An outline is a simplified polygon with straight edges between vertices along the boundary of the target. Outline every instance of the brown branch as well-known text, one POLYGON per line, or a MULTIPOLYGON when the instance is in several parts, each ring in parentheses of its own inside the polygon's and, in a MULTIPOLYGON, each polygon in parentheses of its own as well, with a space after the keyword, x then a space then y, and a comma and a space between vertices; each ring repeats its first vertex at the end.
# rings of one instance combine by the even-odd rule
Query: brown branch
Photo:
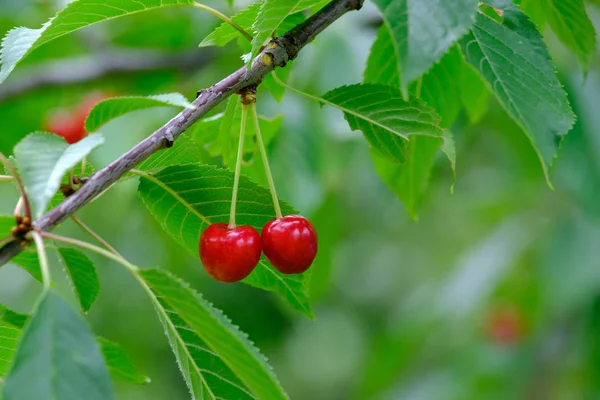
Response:
MULTIPOLYGON (((333 0, 313 16, 284 35, 273 40, 253 61, 250 69, 244 66, 211 87, 200 91, 198 97, 193 103, 197 109, 186 109, 156 131, 106 167, 93 175, 81 189, 36 221, 34 225, 38 230, 47 231, 53 228, 92 200, 134 167, 158 151, 170 146, 177 137, 213 108, 237 91, 247 86, 259 84, 268 73, 294 59, 302 48, 336 20, 349 11, 361 9, 364 0, 333 0)), ((6 263, 23 250, 20 243, 12 242, 0 249, 0 266, 6 263)))

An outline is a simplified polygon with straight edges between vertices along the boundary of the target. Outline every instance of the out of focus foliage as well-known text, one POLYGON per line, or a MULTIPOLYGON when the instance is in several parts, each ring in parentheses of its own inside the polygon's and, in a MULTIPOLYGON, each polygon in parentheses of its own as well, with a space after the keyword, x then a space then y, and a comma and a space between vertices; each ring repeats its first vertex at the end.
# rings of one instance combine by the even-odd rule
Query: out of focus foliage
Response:
MULTIPOLYGON (((456 184, 451 195, 452 172, 440 155, 429 190, 421 204, 418 223, 410 219, 400 201, 378 177, 362 134, 350 131, 340 112, 311 103, 288 92, 280 104, 264 92, 258 106, 265 116, 284 115, 282 127, 270 146, 272 167, 281 197, 310 217, 319 232, 320 250, 311 278, 312 306, 317 320, 309 320, 272 295, 241 284, 227 285, 210 281, 200 265, 166 234, 141 205, 133 181, 117 187, 79 213, 81 218, 137 265, 164 266, 189 282, 229 316, 267 354, 291 399, 437 399, 600 398, 600 89, 600 63, 597 56, 584 77, 580 63, 548 29, 543 32, 578 120, 573 130, 565 137, 549 174, 555 190, 549 190, 538 158, 529 141, 494 98, 481 96, 488 111, 474 118, 462 110, 452 128, 458 159, 456 184)), ((189 98, 243 64, 236 43, 217 49, 197 49, 197 45, 219 21, 198 10, 176 8, 149 12, 95 26, 54 41, 34 51, 0 88, 0 151, 10 154, 15 143, 27 134, 40 129, 52 109, 75 106, 90 92, 102 90, 123 95, 148 95, 180 91, 189 98), (104 50, 133 48, 173 56, 198 52, 204 55, 194 63, 157 70, 114 74, 77 84, 52 86, 16 93, 3 92, 27 79, 33 69, 51 61, 73 59, 73 69, 86 57, 99 57, 104 50)), ((126 347, 141 372, 153 379, 145 387, 118 383, 118 399, 185 399, 189 396, 150 302, 131 278, 106 259, 94 257, 103 290, 88 314, 95 332, 126 347)), ((379 22, 374 6, 368 2, 362 12, 347 15, 324 33, 295 60, 290 79, 291 85, 319 95, 344 84, 362 81, 364 65, 378 29, 368 21, 379 22)), ((106 144, 92 155, 92 164, 104 166, 165 122, 177 111, 168 108, 137 111, 103 127, 106 144)), ((0 0, 0 32, 16 26, 40 26, 63 2, 0 0)), ((41 286, 17 267, 0 268, 1 301, 20 312, 29 313, 41 286)), ((18 194, 8 185, 1 186, 0 207, 3 214, 11 213, 18 194)), ((595 0, 585 4, 596 28, 600 28, 600 4, 595 0)), ((69 222, 57 231, 87 239, 69 222)), ((76 304, 66 281, 59 281, 58 288, 76 304)), ((232 14, 223 2, 210 2, 225 13, 232 14)))

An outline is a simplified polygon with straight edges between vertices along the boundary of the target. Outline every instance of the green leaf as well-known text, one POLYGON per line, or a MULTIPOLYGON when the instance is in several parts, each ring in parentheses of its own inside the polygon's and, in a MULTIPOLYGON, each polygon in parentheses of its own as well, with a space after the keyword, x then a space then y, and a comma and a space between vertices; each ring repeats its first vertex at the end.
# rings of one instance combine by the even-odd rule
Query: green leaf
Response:
POLYGON ((74 291, 80 303, 82 309, 85 313, 90 309, 100 291, 100 286, 95 267, 91 260, 84 254, 78 250, 70 248, 58 248, 58 252, 72 283, 74 291))
POLYGON ((401 83, 404 88, 431 68, 451 46, 454 42, 464 35, 472 25, 477 10, 478 0, 455 0, 451 2, 444 0, 375 0, 375 3, 383 14, 384 22, 392 39, 394 52, 385 54, 395 54, 401 83))
POLYGON ((440 118, 428 105, 419 100, 404 101, 399 89, 383 85, 365 84, 357 84, 334 89, 323 96, 324 103, 341 109, 352 130, 361 130, 371 146, 388 159, 397 163, 405 163, 407 155, 407 149, 406 142, 410 135, 423 135, 435 137, 441 137, 440 118))
POLYGON ((12 363, 19 341, 21 334, 21 330, 11 325, 3 323, 0 323, 0 377, 5 377, 12 363))
POLYGON ((461 47, 467 61, 478 70, 509 114, 523 129, 532 142, 541 162, 548 181, 548 169, 556 152, 558 138, 566 134, 571 128, 574 122, 574 115, 571 110, 566 95, 557 78, 546 47, 541 36, 529 19, 510 2, 506 1, 497 2, 505 5, 501 23, 481 14, 477 16, 475 25, 470 33, 460 41, 461 47))
POLYGON ((76 165, 94 149, 105 141, 101 134, 91 134, 75 144, 69 145, 61 137, 46 133, 33 133, 21 140, 14 148, 15 161, 20 173, 30 200, 34 206, 36 219, 40 217, 59 188, 62 178, 70 169, 76 165))
POLYGON ((542 9, 550 26, 560 40, 562 42, 577 55, 584 71, 587 72, 591 66, 594 60, 596 45, 596 34, 595 29, 591 21, 586 12, 583 0, 541 0, 540 8, 542 9))
POLYGON ((0 304, 0 378, 5 377, 9 369, 16 351, 21 334, 21 330, 28 320, 29 316, 22 314, 16 312, 3 305, 0 304))
MULTIPOLYGON (((240 33, 227 22, 223 22, 216 28, 200 43, 199 47, 218 46, 224 46, 241 35, 240 33)), ((234 22, 248 32, 252 27, 253 24, 256 19, 261 7, 261 3, 255 3, 231 17, 234 22)))
POLYGON ((381 84, 394 87, 400 87, 400 76, 398 56, 395 51, 395 45, 388 26, 384 24, 379 29, 376 39, 373 44, 370 51, 364 75, 364 83, 381 84))
POLYGON ((461 69, 460 80, 460 91, 462 104, 471 122, 476 123, 480 121, 486 113, 488 109, 489 100, 490 96, 490 92, 485 82, 476 70, 471 65, 464 61, 463 61, 461 69))
POLYGON ((17 256, 11 259, 11 264, 12 263, 20 267, 26 271, 36 280, 41 283, 43 283, 41 272, 41 268, 37 251, 26 250, 22 252, 17 256))
POLYGON ((24 330, 12 365, 5 382, 3 395, 6 400, 29 399, 42 400, 46 399, 77 400, 83 399, 92 400, 105 400, 114 398, 111 380, 99 347, 86 321, 52 290, 48 290, 43 295, 35 313, 24 330))
POLYGON ((197 142, 190 137, 189 133, 184 133, 179 136, 171 148, 166 148, 156 153, 135 167, 135 169, 142 171, 155 172, 170 165, 182 165, 199 163, 207 161, 208 157, 197 142))
MULTIPOLYGON (((224 46, 237 38, 246 39, 242 37, 240 33, 227 22, 223 22, 216 28, 200 43, 199 47, 218 46, 224 46)), ((231 17, 233 21, 247 32, 252 34, 253 25, 259 13, 261 6, 261 2, 252 4, 247 8, 243 10, 231 17)), ((276 30, 276 34, 280 35, 286 32, 305 20, 306 18, 301 12, 287 16, 281 23, 276 30)), ((316 3, 324 3, 322 1, 316 3)))
POLYGON ((171 93, 144 97, 146 96, 137 96, 117 97, 108 99, 101 101, 93 107, 88 116, 85 123, 85 127, 88 132, 94 132, 109 121, 118 117, 134 111, 156 107, 172 106, 190 109, 197 108, 191 103, 180 93, 171 93))
POLYGON ((449 52, 445 54, 439 62, 422 77, 421 86, 421 98, 439 114, 441 118, 441 126, 448 129, 456 120, 461 110, 461 92, 460 81, 456 79, 462 73, 463 60, 458 47, 452 47, 449 52))
POLYGON ((186 5, 192 5, 195 0, 106 0, 102 1, 92 0, 75 0, 70 3, 53 18, 48 21, 39 29, 32 29, 21 27, 10 30, 3 39, 0 54, 2 65, 0 72, 0 84, 4 81, 20 61, 41 45, 57 38, 85 27, 103 21, 123 16, 167 6, 186 5))
POLYGON ((135 366, 129 355, 120 345, 104 338, 98 337, 97 340, 100 345, 110 374, 115 378, 131 383, 141 385, 150 383, 150 378, 140 373, 135 366))
POLYGON ((166 271, 150 269, 138 272, 152 293, 154 304, 193 398, 206 399, 250 399, 255 398, 248 390, 261 399, 286 399, 287 397, 266 360, 246 337, 220 312, 183 282, 166 271))
POLYGON ((442 142, 440 139, 424 136, 415 136, 410 139, 407 148, 407 159, 406 163, 402 165, 391 162, 375 152, 371 152, 376 170, 382 179, 398 197, 402 202, 411 218, 418 219, 417 210, 420 201, 428 186, 429 180, 436 156, 442 142))
MULTIPOLYGON (((139 192, 146 206, 165 230, 194 255, 198 258, 198 245, 200 234, 209 224, 228 221, 232 193, 233 175, 231 171, 205 165, 186 165, 169 167, 140 181, 139 192)), ((262 289, 275 292, 280 295, 292 306, 306 315, 312 317, 304 275, 283 275, 262 258, 257 267, 243 282, 262 289)), ((268 190, 254 183, 244 176, 240 177, 237 210, 237 220, 239 224, 250 225, 260 230, 264 224, 275 217, 271 196, 268 190)), ((285 203, 281 202, 283 214, 295 214, 295 210, 285 203)))
MULTIPOLYGON (((0 304, 0 377, 4 377, 11 363, 23 328, 31 317, 29 315, 18 313, 5 306, 0 304)), ((122 347, 115 343, 103 338, 99 337, 96 339, 101 346, 103 354, 109 370, 112 376, 130 383, 139 384, 145 384, 150 382, 149 378, 139 373, 133 364, 130 357, 122 347)))
MULTIPOLYGON (((216 115, 208 120, 204 120, 194 125, 190 133, 198 144, 202 145, 209 153, 212 157, 221 157, 224 166, 235 167, 241 122, 241 108, 238 103, 233 103, 232 109, 227 111, 216 115), (218 125, 218 129, 214 128, 218 125)), ((280 129, 283 121, 283 116, 279 115, 272 118, 268 118, 263 116, 259 116, 259 123, 264 144, 268 146, 280 129)), ((244 160, 248 161, 252 157, 256 157, 259 153, 256 137, 256 133, 253 120, 251 115, 249 115, 245 132, 244 153, 244 160)))
POLYGON ((6 324, 19 329, 24 327, 29 318, 29 316, 25 314, 18 313, 12 310, 5 306, 0 304, 0 319, 1 323, 6 324))
POLYGON ((217 150, 214 147, 211 152, 213 154, 222 154, 224 162, 228 161, 233 153, 237 153, 237 147, 232 139, 235 137, 239 137, 241 123, 235 124, 235 116, 239 110, 241 116, 241 105, 237 96, 233 96, 228 100, 226 109, 220 123, 218 131, 217 150), (237 133, 233 131, 237 129, 237 133))
POLYGON ((281 26, 287 18, 291 15, 312 7, 318 7, 329 2, 325 0, 264 0, 253 25, 253 29, 255 35, 252 41, 252 58, 258 54, 260 49, 265 43, 281 26))

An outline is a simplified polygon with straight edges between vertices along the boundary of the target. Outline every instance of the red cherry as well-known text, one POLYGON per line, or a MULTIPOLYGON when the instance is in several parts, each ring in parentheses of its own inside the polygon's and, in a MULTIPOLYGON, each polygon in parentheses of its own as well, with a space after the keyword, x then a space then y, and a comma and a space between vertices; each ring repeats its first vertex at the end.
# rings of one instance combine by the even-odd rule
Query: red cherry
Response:
POLYGON ((525 336, 525 321, 521 311, 514 307, 502 307, 493 310, 489 315, 486 328, 488 337, 495 343, 503 345, 512 345, 517 343, 525 336))
POLYGON ((313 226, 307 219, 302 216, 296 215, 289 215, 268 222, 263 228, 261 237, 264 254, 274 267, 281 272, 285 274, 295 274, 304 272, 310 267, 317 253, 317 233, 313 226))
POLYGON ((45 126, 45 130, 46 130, 64 138, 70 145, 77 142, 85 137, 87 133, 84 128, 84 124, 78 116, 71 114, 68 110, 62 109, 51 114, 47 120, 45 126))
POLYGON ((206 228, 200 237, 199 252, 202 263, 208 274, 218 281, 230 283, 240 281, 250 274, 258 263, 261 255, 261 239, 256 229, 250 226, 239 226, 231 228, 225 223, 215 223, 206 228))
POLYGON ((99 102, 109 97, 109 93, 99 92, 93 92, 85 97, 78 108, 71 112, 65 109, 60 109, 49 115, 45 125, 45 130, 56 134, 64 138, 70 144, 76 143, 82 139, 88 134, 85 128, 85 121, 92 108, 99 102))

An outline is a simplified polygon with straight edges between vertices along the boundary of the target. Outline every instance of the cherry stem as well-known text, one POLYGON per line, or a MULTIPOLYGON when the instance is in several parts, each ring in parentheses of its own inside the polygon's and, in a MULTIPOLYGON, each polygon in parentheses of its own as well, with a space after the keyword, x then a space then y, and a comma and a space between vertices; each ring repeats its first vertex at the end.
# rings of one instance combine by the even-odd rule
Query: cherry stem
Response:
POLYGON ((248 41, 252 42, 253 38, 250 34, 246 32, 243 28, 234 22, 233 20, 217 10, 210 7, 204 4, 195 2, 193 6, 208 12, 220 19, 229 24, 235 29, 243 35, 248 41))
POLYGON ((42 239, 42 235, 37 231, 33 230, 31 233, 37 249, 42 277, 44 286, 47 289, 49 289, 51 284, 51 276, 44 244, 42 239))
POLYGON ((250 107, 252 110, 257 141, 258 143, 261 156, 269 186, 272 197, 276 215, 277 219, 282 217, 282 213, 278 198, 267 155, 260 129, 259 118, 257 112, 255 103, 251 103, 250 107))
POLYGON ((71 218, 79 227, 91 236, 98 242, 108 250, 114 254, 122 257, 110 244, 94 231, 84 223, 77 217, 74 214, 71 218))
POLYGON ((236 208, 240 174, 243 156, 243 151, 245 135, 247 120, 248 109, 248 105, 242 104, 241 120, 240 133, 236 163, 233 186, 231 206, 230 213, 229 228, 236 228, 236 208))
POLYGON ((139 267, 132 264, 125 259, 121 256, 113 253, 102 248, 86 242, 46 232, 42 232, 41 235, 45 238, 68 244, 97 253, 115 261, 121 264, 127 268, 131 273, 137 274, 139 267))
POLYGON ((12 176, 8 175, 0 175, 0 182, 10 182, 14 180, 14 178, 12 176))
POLYGON ((23 205, 23 198, 24 197, 20 196, 15 207, 14 214, 15 217, 20 216, 21 214, 22 209, 23 205))
POLYGON ((25 188, 21 179, 18 173, 11 162, 5 157, 3 153, 0 152, 0 161, 12 175, 18 186, 20 192, 23 199, 23 203, 25 211, 25 216, 31 218, 32 218, 31 208, 30 205, 25 188))

